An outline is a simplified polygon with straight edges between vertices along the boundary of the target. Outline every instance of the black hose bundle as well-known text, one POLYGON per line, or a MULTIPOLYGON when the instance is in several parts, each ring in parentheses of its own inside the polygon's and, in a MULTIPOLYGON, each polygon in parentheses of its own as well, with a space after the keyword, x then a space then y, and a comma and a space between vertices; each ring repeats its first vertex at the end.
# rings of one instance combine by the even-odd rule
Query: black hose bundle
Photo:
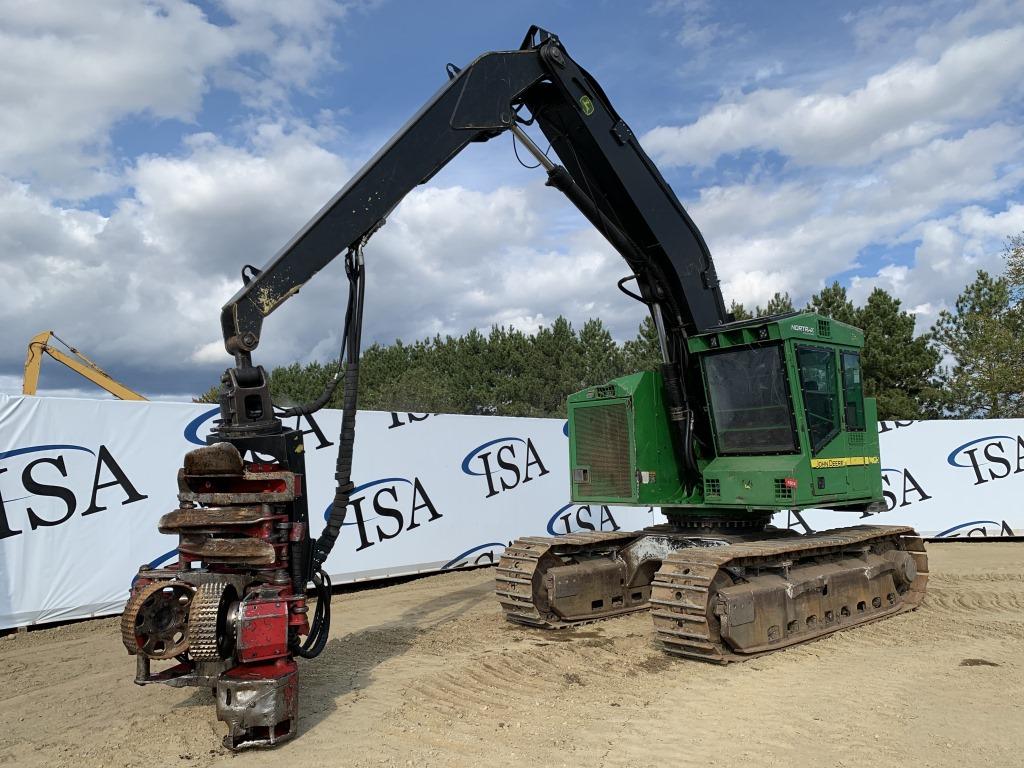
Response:
POLYGON ((328 402, 341 380, 345 381, 341 430, 336 465, 336 492, 325 528, 315 543, 309 566, 309 579, 313 582, 317 597, 317 604, 307 637, 302 643, 294 636, 290 645, 293 653, 304 658, 313 658, 321 653, 326 644, 330 626, 331 580, 322 567, 334 546, 345 520, 349 500, 354 487, 351 476, 358 394, 359 366, 365 285, 362 249, 368 238, 369 234, 347 252, 345 264, 350 286, 338 373, 318 399, 312 403, 288 409, 281 415, 288 416, 308 414, 320 409, 328 402))
POLYGON ((357 287, 350 276, 349 294, 344 322, 341 345, 338 360, 338 369, 334 376, 317 399, 309 403, 302 404, 280 410, 278 416, 284 418, 309 415, 318 411, 327 404, 341 382, 346 376, 345 356, 355 302, 357 287))
POLYGON ((319 570, 312 575, 312 579, 317 597, 317 603, 310 629, 305 641, 300 642, 297 636, 292 639, 290 650, 298 656, 309 659, 314 658, 320 654, 326 645, 329 633, 330 624, 331 582, 330 578, 323 570, 319 570))
POLYGON ((358 392, 359 364, 364 294, 362 242, 357 248, 350 250, 346 257, 346 271, 353 289, 352 321, 349 326, 346 340, 347 356, 344 374, 345 382, 341 428, 335 473, 336 491, 326 525, 315 545, 313 555, 313 569, 319 569, 331 551, 343 525, 350 496, 354 486, 351 480, 351 471, 354 442, 358 392))

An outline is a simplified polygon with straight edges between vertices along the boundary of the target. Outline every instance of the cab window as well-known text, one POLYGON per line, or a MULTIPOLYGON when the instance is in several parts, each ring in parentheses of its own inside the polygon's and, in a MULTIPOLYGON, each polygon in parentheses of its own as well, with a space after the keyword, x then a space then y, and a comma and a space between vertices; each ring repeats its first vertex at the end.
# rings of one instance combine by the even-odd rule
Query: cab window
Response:
POLYGON ((706 356, 704 362, 719 455, 733 455, 767 453, 794 453, 797 449, 788 388, 781 345, 775 344, 725 351, 706 356))
POLYGON ((835 356, 832 350, 818 347, 797 347, 796 351, 806 419, 813 452, 818 453, 839 431, 840 427, 836 383, 835 356))
POLYGON ((841 356, 842 366, 843 392, 846 428, 850 431, 863 431, 865 427, 864 397, 859 353, 845 352, 841 356))

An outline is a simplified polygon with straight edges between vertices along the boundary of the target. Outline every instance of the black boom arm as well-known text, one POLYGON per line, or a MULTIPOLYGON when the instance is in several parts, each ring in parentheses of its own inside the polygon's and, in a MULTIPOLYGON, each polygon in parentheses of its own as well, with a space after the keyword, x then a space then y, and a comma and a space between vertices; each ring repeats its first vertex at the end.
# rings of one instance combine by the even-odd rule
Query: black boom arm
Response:
POLYGON ((449 66, 450 80, 395 135, 261 270, 252 269, 247 283, 223 307, 221 320, 225 346, 241 367, 248 367, 248 354, 259 344, 263 319, 338 255, 364 240, 414 187, 429 180, 470 142, 487 140, 518 125, 520 111, 524 106, 548 138, 564 167, 547 164, 550 184, 562 190, 626 260, 637 277, 639 292, 665 326, 662 338, 704 330, 727 319, 712 260, 702 236, 623 120, 617 115, 598 84, 568 56, 557 37, 535 27, 530 30, 520 50, 485 53, 461 71, 449 66))

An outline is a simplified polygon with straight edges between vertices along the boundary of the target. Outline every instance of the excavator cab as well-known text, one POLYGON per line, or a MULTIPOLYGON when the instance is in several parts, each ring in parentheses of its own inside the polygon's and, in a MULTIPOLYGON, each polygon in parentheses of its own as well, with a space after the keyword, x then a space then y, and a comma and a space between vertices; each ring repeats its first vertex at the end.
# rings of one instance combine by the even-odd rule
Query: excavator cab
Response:
POLYGON ((775 509, 823 508, 865 510, 875 508, 882 493, 875 400, 864 396, 860 359, 863 331, 815 314, 803 313, 762 321, 750 321, 692 338, 689 349, 700 358, 709 404, 708 412, 714 438, 714 457, 703 469, 703 503, 775 509))
POLYGON ((696 474, 686 471, 678 455, 658 372, 647 371, 587 389, 568 398, 572 499, 581 502, 662 506, 668 516, 709 514, 755 520, 781 509, 819 507, 867 510, 882 497, 875 401, 864 396, 860 364, 863 331, 812 313, 793 314, 724 324, 687 340, 691 357, 698 363, 703 394, 704 439, 699 445, 696 474))

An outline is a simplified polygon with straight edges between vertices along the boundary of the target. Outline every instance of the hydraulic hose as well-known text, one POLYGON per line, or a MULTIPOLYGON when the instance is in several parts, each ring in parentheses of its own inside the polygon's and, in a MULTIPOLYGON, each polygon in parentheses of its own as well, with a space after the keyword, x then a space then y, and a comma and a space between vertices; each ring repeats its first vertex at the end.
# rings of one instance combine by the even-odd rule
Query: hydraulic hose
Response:
POLYGON ((290 650, 300 657, 309 659, 318 656, 325 647, 328 638, 330 625, 331 581, 329 576, 321 570, 311 575, 317 597, 317 603, 310 627, 310 631, 304 642, 299 642, 297 635, 291 639, 290 650))
POLYGON ((303 658, 312 658, 320 654, 326 645, 330 627, 331 580, 322 567, 333 548, 343 526, 351 494, 354 487, 351 476, 358 399, 359 367, 365 286, 362 249, 368 236, 346 254, 346 272, 350 285, 349 299, 342 347, 344 359, 338 362, 343 368, 322 396, 311 405, 317 409, 327 402, 340 380, 344 378, 343 408, 335 475, 336 491, 324 530, 315 543, 309 565, 309 578, 313 583, 318 598, 308 637, 301 643, 296 636, 290 644, 292 652, 303 658))
POLYGON ((363 277, 364 271, 362 248, 364 240, 346 256, 346 269, 354 291, 353 311, 347 339, 347 352, 342 420, 335 474, 336 490, 326 525, 315 545, 312 561, 313 570, 318 570, 330 554, 343 526, 353 486, 351 475, 358 395, 359 365, 365 285, 363 277))
POLYGON ((338 370, 319 397, 311 402, 282 409, 278 415, 283 418, 307 415, 317 412, 325 406, 333 395, 341 381, 346 377, 345 358, 347 343, 352 316, 356 286, 350 281, 349 292, 343 329, 341 346, 338 359, 338 370))

